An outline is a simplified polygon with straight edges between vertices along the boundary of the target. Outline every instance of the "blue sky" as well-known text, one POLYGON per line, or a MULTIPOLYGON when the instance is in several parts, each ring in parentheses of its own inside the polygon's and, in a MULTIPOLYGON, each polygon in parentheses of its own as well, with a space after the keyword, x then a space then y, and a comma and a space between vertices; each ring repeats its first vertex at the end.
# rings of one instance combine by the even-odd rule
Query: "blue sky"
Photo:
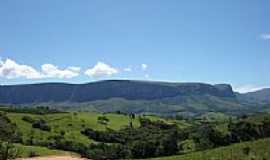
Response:
POLYGON ((231 83, 236 90, 243 92, 249 91, 263 87, 270 87, 270 23, 269 19, 270 11, 270 1, 242 0, 227 0, 222 1, 206 0, 202 1, 196 0, 168 0, 138 0, 134 1, 118 0, 75 0, 71 1, 61 0, 48 0, 44 1, 38 0, 0 0, 0 84, 14 84, 48 82, 59 82, 82 83, 104 79, 130 79, 153 80, 164 80, 182 82, 231 83))

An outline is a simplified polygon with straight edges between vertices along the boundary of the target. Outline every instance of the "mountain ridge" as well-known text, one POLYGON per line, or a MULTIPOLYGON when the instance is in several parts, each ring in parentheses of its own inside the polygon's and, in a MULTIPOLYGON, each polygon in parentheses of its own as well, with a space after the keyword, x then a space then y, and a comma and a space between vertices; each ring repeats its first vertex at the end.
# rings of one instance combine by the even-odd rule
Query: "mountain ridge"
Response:
POLYGON ((104 80, 93 82, 80 84, 60 83, 45 83, 14 85, 5 85, 0 86, 0 104, 8 104, 22 106, 27 106, 46 105, 57 109, 66 110, 74 110, 78 111, 82 110, 104 112, 112 112, 119 111, 127 113, 136 113, 140 114, 144 113, 157 114, 164 114, 169 113, 176 114, 180 113, 191 114, 202 114, 208 112, 220 112, 233 114, 255 112, 262 110, 268 110, 268 103, 262 103, 256 99, 244 94, 240 94, 233 91, 231 85, 227 84, 217 84, 213 85, 205 83, 190 82, 186 83, 151 81, 123 80, 104 80))
POLYGON ((175 83, 152 81, 144 81, 122 80, 106 80, 104 81, 100 81, 88 83, 80 84, 58 83, 42 83, 34 84, 12 85, 8 85, 0 86, 0 103, 22 104, 26 103, 37 102, 48 102, 46 101, 62 102, 68 100, 74 102, 82 102, 106 99, 119 97, 132 100, 141 99, 146 100, 161 99, 159 98, 173 97, 181 95, 211 95, 219 97, 235 97, 235 96, 230 85, 224 84, 212 85, 204 83, 175 83))

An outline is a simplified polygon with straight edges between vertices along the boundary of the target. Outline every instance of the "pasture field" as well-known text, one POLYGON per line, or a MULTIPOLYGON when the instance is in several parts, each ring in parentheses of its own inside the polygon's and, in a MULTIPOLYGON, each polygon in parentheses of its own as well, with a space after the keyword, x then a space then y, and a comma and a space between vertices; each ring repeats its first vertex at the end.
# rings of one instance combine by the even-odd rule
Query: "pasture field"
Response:
MULTIPOLYGON (((107 127, 111 129, 118 130, 125 126, 129 125, 130 117, 127 115, 111 113, 104 114, 100 113, 92 112, 71 112, 67 113, 57 113, 41 115, 36 114, 22 113, 8 113, 7 115, 12 122, 16 124, 19 130, 22 135, 23 141, 27 141, 31 137, 33 137, 33 140, 38 143, 41 144, 48 141, 51 137, 57 135, 61 132, 65 132, 65 138, 74 140, 81 143, 88 144, 94 142, 94 141, 85 136, 80 133, 84 128, 90 128, 96 130, 105 130, 107 127), (45 120, 51 128, 51 131, 43 131, 39 129, 32 128, 32 124, 23 120, 22 120, 24 116, 28 116, 36 120, 41 119, 45 120), (97 119, 101 116, 105 116, 110 120, 106 126, 98 123, 97 119)), ((181 127, 186 127, 190 125, 183 121, 179 121, 171 120, 167 121, 156 116, 145 116, 152 120, 161 120, 166 121, 169 123, 175 123, 181 127)), ((134 127, 139 127, 139 118, 137 115, 134 120, 132 120, 134 127)))

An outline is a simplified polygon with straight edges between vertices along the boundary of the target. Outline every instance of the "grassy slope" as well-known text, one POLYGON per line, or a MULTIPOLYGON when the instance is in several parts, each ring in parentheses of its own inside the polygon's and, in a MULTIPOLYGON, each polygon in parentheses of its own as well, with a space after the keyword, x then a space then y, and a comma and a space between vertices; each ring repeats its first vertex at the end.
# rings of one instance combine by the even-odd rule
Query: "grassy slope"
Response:
MULTIPOLYGON (((54 114, 40 115, 21 113, 8 113, 8 117, 16 124, 23 136, 23 140, 26 141, 30 136, 31 131, 34 136, 34 141, 45 142, 51 136, 58 134, 61 131, 65 131, 65 138, 74 140, 81 143, 88 144, 94 141, 81 134, 80 131, 84 128, 90 128, 98 130, 104 130, 106 126, 100 125, 102 124, 97 123, 97 117, 102 115, 101 113, 89 112, 80 112, 76 113, 64 113, 54 114), (33 129, 30 123, 23 121, 22 118, 25 115, 33 117, 35 119, 39 119, 41 118, 46 120, 52 128, 51 132, 42 131, 38 129, 33 129), (82 126, 85 125, 85 127, 82 126)), ((18 144, 15 145, 19 148, 20 153, 20 157, 27 157, 32 150, 40 156, 51 155, 58 155, 69 154, 71 153, 57 150, 51 150, 45 147, 30 146, 26 146, 18 144)), ((122 127, 128 125, 129 121, 129 117, 124 115, 116 114, 111 114, 104 114, 110 120, 108 126, 108 127, 112 129, 118 130, 122 127)), ((169 123, 177 123, 181 128, 189 125, 183 121, 166 121, 169 123)), ((137 115, 133 122, 133 126, 138 127, 139 125, 139 119, 137 115)), ((161 118, 154 116, 146 116, 152 120, 162 120, 161 118)))
MULTIPOLYGON (((20 113, 8 113, 8 117, 10 118, 12 122, 16 123, 20 131, 23 135, 23 140, 25 141, 29 138, 31 133, 33 133, 35 141, 47 141, 48 137, 54 135, 59 134, 60 131, 65 131, 65 137, 68 139, 74 139, 79 142, 87 144, 94 141, 87 138, 79 132, 85 128, 90 128, 98 130, 104 130, 106 126, 100 125, 102 124, 97 123, 97 117, 103 114, 92 112, 80 112, 76 114, 72 113, 61 113, 57 114, 39 115, 20 113), (25 115, 33 117, 35 119, 39 119, 41 118, 46 120, 52 128, 51 132, 42 131, 38 129, 33 129, 30 123, 23 121, 22 118, 25 115)), ((116 114, 105 114, 108 119, 110 120, 108 126, 109 128, 117 130, 123 127, 128 125, 129 121, 129 117, 124 115, 116 114)), ((134 127, 139 127, 139 121, 137 115, 136 118, 133 122, 134 127)), ((185 122, 177 121, 179 126, 183 127, 187 125, 185 122)), ((160 118, 153 116, 146 116, 153 120, 160 120, 160 118)))
POLYGON ((57 150, 55 150, 49 149, 45 147, 31 146, 27 146, 19 144, 15 144, 16 147, 18 151, 19 155, 19 157, 27 157, 29 156, 31 152, 33 152, 38 156, 57 155, 77 155, 74 153, 68 152, 57 150))
POLYGON ((177 156, 173 156, 161 158, 155 158, 152 160, 248 160, 254 158, 254 160, 265 160, 262 158, 269 159, 270 159, 270 138, 266 139, 264 139, 251 142, 246 142, 218 148, 210 150, 199 152, 192 153, 184 155, 177 156), (243 153, 243 148, 245 148, 246 147, 250 147, 251 151, 249 155, 247 155, 243 153))
MULTIPOLYGON (((85 125, 85 128, 91 128, 101 130, 103 130, 105 127, 97 123, 97 117, 101 115, 102 114, 92 113, 88 112, 90 113, 80 113, 77 115, 72 114, 74 113, 66 113, 54 114, 42 115, 26 114, 16 113, 12 113, 8 114, 9 118, 14 122, 16 123, 21 133, 23 133, 23 140, 25 140, 30 137, 29 136, 31 132, 34 134, 35 140, 41 141, 45 141, 49 137, 57 134, 61 131, 65 131, 65 137, 69 139, 75 139, 76 137, 76 141, 84 143, 86 143, 93 142, 86 137, 80 134, 80 132, 83 128, 83 125, 85 125), (52 128, 51 132, 42 131, 38 129, 33 129, 30 123, 23 121, 22 118, 25 114, 32 117, 36 119, 40 119, 41 118, 46 120, 52 128)), ((110 122, 108 126, 113 129, 119 129, 120 127, 128 124, 128 117, 120 115, 108 114, 107 116, 110 120, 110 122)))

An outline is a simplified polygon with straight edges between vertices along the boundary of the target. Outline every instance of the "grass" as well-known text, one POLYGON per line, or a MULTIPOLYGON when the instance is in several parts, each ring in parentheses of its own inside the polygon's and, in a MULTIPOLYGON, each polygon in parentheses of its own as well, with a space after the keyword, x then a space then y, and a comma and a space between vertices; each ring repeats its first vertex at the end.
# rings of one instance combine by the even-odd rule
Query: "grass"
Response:
POLYGON ((166 157, 160 158, 154 158, 151 160, 269 160, 270 158, 270 138, 266 139, 265 139, 249 142, 245 142, 224 147, 221 147, 214 149, 187 154, 183 155, 166 157), (244 148, 249 148, 251 149, 249 154, 245 154, 244 152, 244 148))
MULTIPOLYGON (((20 131, 23 135, 23 140, 25 141, 29 138, 31 134, 33 134, 34 140, 42 142, 47 140, 50 136, 57 135, 61 131, 65 131, 65 138, 70 139, 76 139, 77 142, 85 143, 89 143, 94 142, 83 135, 79 132, 85 128, 90 128, 98 130, 104 130, 106 126, 100 125, 102 124, 97 123, 97 117, 102 115, 97 113, 84 112, 82 113, 61 113, 57 114, 39 115, 19 113, 9 113, 8 116, 12 122, 16 123, 20 131), (43 119, 47 121, 49 125, 53 129, 49 132, 37 129, 33 129, 31 124, 22 120, 22 117, 27 115, 35 119, 43 119)), ((106 116, 110 121, 108 127, 116 130, 128 124, 128 117, 123 115, 107 114, 106 116)), ((139 125, 136 122, 135 125, 139 125)))
POLYGON ((24 158, 25 157, 29 157, 30 154, 34 152, 36 155, 37 156, 42 156, 59 155, 77 155, 74 153, 68 152, 57 150, 47 149, 49 148, 43 147, 31 146, 27 146, 19 144, 15 144, 15 145, 17 149, 19 154, 18 157, 24 158))
MULTIPOLYGON (((87 144, 94 142, 94 141, 83 135, 79 132, 85 128, 91 128, 97 130, 105 130, 106 126, 97 123, 97 118, 100 116, 105 115, 109 120, 107 127, 116 130, 118 130, 125 126, 129 125, 129 116, 124 115, 120 114, 109 113, 105 114, 92 112, 72 112, 68 113, 61 113, 42 115, 31 114, 21 113, 9 113, 7 114, 11 121, 16 124, 20 132, 22 133, 23 141, 27 141, 32 134, 35 142, 40 143, 48 141, 48 138, 54 135, 56 135, 63 131, 65 132, 65 139, 73 139, 77 141, 82 143, 87 144), (43 119, 47 121, 49 125, 52 129, 50 132, 39 130, 41 129, 33 129, 31 124, 22 120, 22 116, 29 116, 35 119, 43 119)), ((169 123, 177 123, 178 125, 183 127, 188 126, 184 121, 166 121, 169 123)), ((134 121, 133 119, 133 127, 139 127, 139 119, 137 115, 134 121)), ((152 120, 162 120, 161 118, 154 116, 148 116, 146 117, 152 120)))

